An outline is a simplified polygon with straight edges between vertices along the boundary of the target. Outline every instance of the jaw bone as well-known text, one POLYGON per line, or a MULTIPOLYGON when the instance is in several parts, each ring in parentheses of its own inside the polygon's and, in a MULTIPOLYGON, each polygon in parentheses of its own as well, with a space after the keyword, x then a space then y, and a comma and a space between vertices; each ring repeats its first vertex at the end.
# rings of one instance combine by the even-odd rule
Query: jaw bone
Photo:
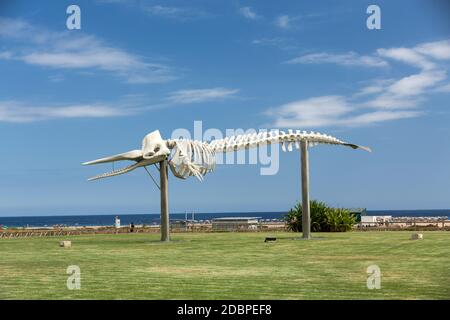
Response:
POLYGON ((167 144, 161 137, 159 130, 155 130, 146 136, 143 141, 141 150, 133 150, 120 154, 95 160, 83 163, 83 165, 90 165, 102 163, 108 163, 118 161, 129 160, 137 162, 126 167, 92 177, 88 179, 90 181, 123 174, 134 170, 137 168, 151 165, 164 160, 169 156, 171 152, 167 146, 167 144))
MULTIPOLYGON (((159 155, 161 156, 152 157, 151 159, 143 159, 129 166, 119 169, 118 169, 89 178, 88 181, 96 180, 100 179, 119 175, 127 173, 136 169, 140 167, 143 167, 154 164, 158 162, 162 161, 167 157, 159 155)), ((84 164, 88 164, 90 163, 86 163, 84 164)))
POLYGON ((134 170, 137 168, 146 166, 151 165, 164 160, 166 157, 166 155, 156 155, 144 160, 142 156, 142 150, 133 150, 128 152, 116 155, 95 160, 83 163, 83 165, 90 165, 102 163, 106 163, 118 161, 129 160, 135 161, 136 163, 123 168, 118 169, 89 178, 88 181, 96 180, 109 177, 120 175, 134 170))
POLYGON ((129 160, 139 161, 139 160, 143 159, 141 150, 131 150, 131 151, 116 155, 103 158, 91 161, 85 162, 84 161, 83 165, 90 165, 102 163, 107 163, 116 161, 129 160))

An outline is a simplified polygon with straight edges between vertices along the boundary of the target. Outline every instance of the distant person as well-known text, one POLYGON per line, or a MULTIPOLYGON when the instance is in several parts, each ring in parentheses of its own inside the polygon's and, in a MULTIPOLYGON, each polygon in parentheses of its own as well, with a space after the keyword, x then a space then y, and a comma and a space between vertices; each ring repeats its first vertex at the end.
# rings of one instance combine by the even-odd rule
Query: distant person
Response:
POLYGON ((134 228, 135 228, 133 221, 130 225, 130 232, 134 232, 134 228))
POLYGON ((120 220, 119 216, 116 216, 115 219, 115 228, 118 228, 116 229, 120 228, 120 220))

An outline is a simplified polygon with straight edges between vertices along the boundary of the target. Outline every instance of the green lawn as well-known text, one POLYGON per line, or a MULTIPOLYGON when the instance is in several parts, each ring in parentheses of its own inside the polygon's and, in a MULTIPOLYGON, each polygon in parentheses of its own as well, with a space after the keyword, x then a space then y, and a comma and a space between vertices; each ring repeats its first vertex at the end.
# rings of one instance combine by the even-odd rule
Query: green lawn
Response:
POLYGON ((94 235, 56 238, 0 239, 0 299, 271 299, 450 299, 450 232, 424 232, 424 240, 413 241, 409 240, 411 232, 351 232, 314 234, 320 240, 306 241, 294 240, 300 234, 288 233, 246 233, 172 234, 173 241, 169 243, 159 243, 157 234, 94 235), (81 269, 81 290, 68 290, 66 285, 67 277, 66 270, 69 265, 78 265, 81 269), (367 277, 366 268, 374 263, 381 268, 381 289, 369 290, 366 285, 367 277), (60 239, 72 240, 72 248, 59 248, 60 239), (279 239, 273 243, 263 243, 266 235, 275 235, 279 239))

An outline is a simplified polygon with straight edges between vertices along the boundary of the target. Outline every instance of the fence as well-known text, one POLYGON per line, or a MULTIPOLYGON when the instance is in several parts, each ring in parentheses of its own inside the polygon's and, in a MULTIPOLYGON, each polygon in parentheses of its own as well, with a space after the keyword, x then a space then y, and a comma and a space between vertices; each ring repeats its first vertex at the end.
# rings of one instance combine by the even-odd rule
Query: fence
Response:
MULTIPOLYGON (((111 234, 122 234, 131 233, 129 228, 121 228, 117 229, 113 227, 106 227, 102 228, 88 228, 66 229, 37 229, 33 230, 25 229, 14 229, 0 230, 0 239, 24 238, 37 237, 56 237, 80 235, 111 234)), ((187 227, 171 226, 171 232, 177 233, 188 232, 213 232, 211 224, 192 224, 187 227)), ((285 224, 270 224, 260 223, 259 227, 257 231, 282 231, 286 230, 285 224)), ((133 229, 133 233, 159 233, 160 229, 159 226, 147 226, 145 227, 136 227, 133 229)))

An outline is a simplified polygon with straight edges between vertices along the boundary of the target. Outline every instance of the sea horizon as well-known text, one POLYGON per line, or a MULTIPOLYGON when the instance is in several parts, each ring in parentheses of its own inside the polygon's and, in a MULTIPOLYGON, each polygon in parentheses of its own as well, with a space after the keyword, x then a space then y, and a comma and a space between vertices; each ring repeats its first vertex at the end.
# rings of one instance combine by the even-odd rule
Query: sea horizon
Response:
MULTIPOLYGON (((16 218, 39 217, 64 217, 87 216, 111 216, 142 215, 160 215, 160 212, 140 213, 142 212, 136 213, 100 213, 94 212, 96 213, 58 213, 44 214, 40 213, 26 214, 19 213, 19 214, 4 215, 0 214, 0 219, 5 218, 16 218)), ((377 215, 384 212, 398 213, 403 212, 413 212, 411 213, 423 212, 431 214, 442 212, 446 213, 447 212, 450 217, 450 208, 428 209, 371 209, 356 207, 351 207, 350 210, 357 209, 365 209, 368 215, 377 215)), ((189 216, 193 211, 196 214, 220 214, 224 213, 227 214, 231 213, 240 214, 263 213, 286 213, 290 210, 254 211, 211 211, 203 212, 197 211, 187 210, 182 212, 170 212, 170 214, 183 214, 183 216, 186 212, 189 216)))
MULTIPOLYGON (((129 223, 150 225, 159 223, 160 217, 159 213, 125 213, 123 214, 76 214, 54 215, 38 215, 16 216, 4 216, 0 217, 0 226, 9 227, 47 227, 55 225, 76 226, 113 226, 115 217, 119 216, 122 225, 128 225, 129 223)), ((283 218, 287 211, 269 211, 265 212, 257 211, 235 211, 231 212, 193 212, 182 212, 170 213, 170 220, 184 220, 184 219, 200 221, 211 220, 215 218, 224 217, 240 216, 245 217, 257 217, 261 219, 278 220, 283 218)), ((370 216, 381 215, 390 215, 394 217, 408 216, 411 217, 430 217, 443 216, 450 217, 450 209, 416 209, 408 210, 367 210, 366 214, 370 216)))

